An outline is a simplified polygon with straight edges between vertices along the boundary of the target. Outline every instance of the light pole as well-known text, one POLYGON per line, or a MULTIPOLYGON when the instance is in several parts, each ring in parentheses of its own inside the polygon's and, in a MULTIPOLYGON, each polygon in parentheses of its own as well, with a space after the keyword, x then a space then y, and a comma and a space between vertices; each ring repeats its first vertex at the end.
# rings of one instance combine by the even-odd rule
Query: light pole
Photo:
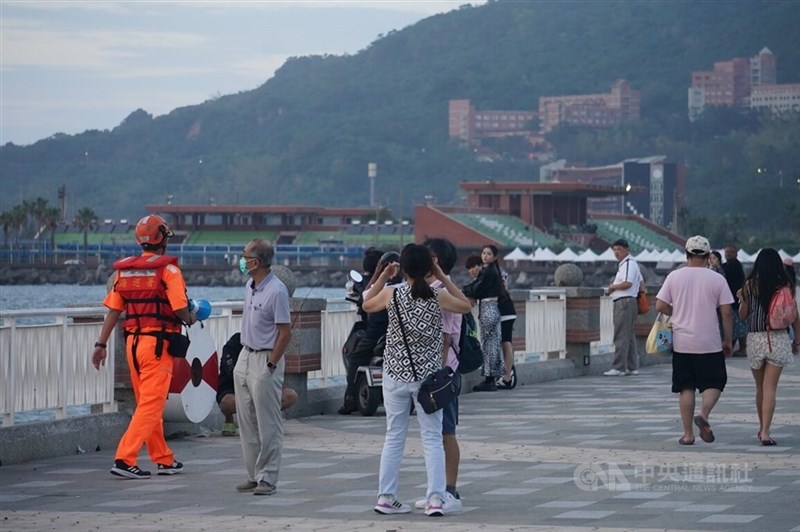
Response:
MULTIPOLYGON (((375 207, 375 180, 377 173, 377 163, 368 163, 368 177, 370 180, 370 207, 375 207)), ((376 217, 377 220, 377 214, 376 217)))

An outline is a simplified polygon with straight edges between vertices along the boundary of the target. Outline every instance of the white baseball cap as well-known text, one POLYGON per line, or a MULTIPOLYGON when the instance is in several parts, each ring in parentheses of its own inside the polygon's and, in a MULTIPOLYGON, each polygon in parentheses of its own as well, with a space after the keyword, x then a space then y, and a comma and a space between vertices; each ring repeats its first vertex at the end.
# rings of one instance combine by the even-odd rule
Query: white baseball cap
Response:
POLYGON ((685 250, 692 255, 708 255, 712 251, 708 239, 700 235, 696 235, 691 237, 686 241, 685 250))

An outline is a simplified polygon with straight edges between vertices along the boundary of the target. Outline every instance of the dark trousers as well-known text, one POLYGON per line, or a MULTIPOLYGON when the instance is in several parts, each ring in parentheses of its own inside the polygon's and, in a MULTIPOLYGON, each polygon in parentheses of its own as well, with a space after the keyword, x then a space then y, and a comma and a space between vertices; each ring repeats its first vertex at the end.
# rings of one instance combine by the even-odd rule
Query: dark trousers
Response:
POLYGON ((358 367, 369 365, 371 360, 374 355, 373 351, 377 342, 376 340, 368 339, 361 339, 356 345, 355 350, 348 355, 347 384, 345 395, 345 403, 349 400, 355 400, 357 392, 356 387, 356 379, 358 367))

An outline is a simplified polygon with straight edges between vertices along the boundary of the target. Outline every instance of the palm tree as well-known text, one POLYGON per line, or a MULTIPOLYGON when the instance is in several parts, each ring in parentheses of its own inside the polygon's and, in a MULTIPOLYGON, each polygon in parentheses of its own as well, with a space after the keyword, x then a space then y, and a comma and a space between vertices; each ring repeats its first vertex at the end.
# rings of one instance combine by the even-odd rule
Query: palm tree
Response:
POLYGON ((97 216, 91 208, 85 207, 79 209, 73 221, 73 223, 83 232, 83 246, 85 256, 88 252, 88 231, 96 226, 97 220, 97 216))
POLYGON ((41 215, 41 218, 45 225, 50 231, 50 249, 55 261, 55 232, 61 218, 61 210, 57 207, 47 207, 41 215))
POLYGON ((28 219, 28 214, 24 205, 15 205, 10 212, 11 217, 10 222, 10 226, 14 231, 16 244, 19 245, 20 237, 23 228, 26 224, 28 219))
POLYGON ((13 226, 13 217, 12 212, 8 211, 3 211, 0 215, 0 225, 2 225, 3 237, 3 242, 5 246, 8 246, 9 240, 9 234, 10 230, 13 226))
POLYGON ((36 224, 35 229, 35 235, 39 236, 44 231, 46 224, 45 216, 50 208, 48 200, 38 196, 32 203, 30 212, 36 224))

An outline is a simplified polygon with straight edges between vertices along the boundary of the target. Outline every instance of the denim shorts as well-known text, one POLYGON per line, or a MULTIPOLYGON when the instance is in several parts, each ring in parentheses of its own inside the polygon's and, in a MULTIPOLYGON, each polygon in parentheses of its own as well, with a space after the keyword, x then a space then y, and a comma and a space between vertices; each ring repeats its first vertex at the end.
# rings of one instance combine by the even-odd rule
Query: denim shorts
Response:
MULTIPOLYGON (((443 413, 442 432, 443 435, 452 435, 456 433, 456 426, 458 423, 458 395, 449 404, 442 409, 443 413)), ((461 375, 456 369, 454 381, 456 385, 458 393, 460 394, 461 386, 461 375)))

